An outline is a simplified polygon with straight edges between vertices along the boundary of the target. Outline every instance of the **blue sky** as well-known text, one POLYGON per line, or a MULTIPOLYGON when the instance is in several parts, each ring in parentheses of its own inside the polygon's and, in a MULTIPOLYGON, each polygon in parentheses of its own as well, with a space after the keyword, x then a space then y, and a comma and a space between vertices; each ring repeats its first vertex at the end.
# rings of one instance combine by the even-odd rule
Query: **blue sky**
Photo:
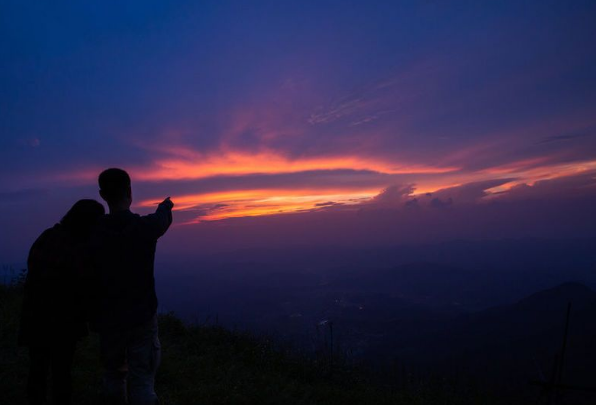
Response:
MULTIPOLYGON (((0 257, 22 256, 36 234, 60 218, 76 198, 97 197, 95 178, 102 168, 119 165, 133 174, 136 210, 146 212, 154 201, 170 194, 177 203, 179 225, 199 239, 210 233, 211 221, 234 224, 247 218, 256 231, 263 229, 262 222, 287 223, 286 216, 345 215, 378 206, 378 196, 394 195, 390 208, 399 212, 411 200, 423 201, 428 192, 442 196, 444 202, 472 204, 488 217, 498 212, 486 207, 498 200, 522 207, 517 198, 538 200, 564 198, 581 205, 593 197, 596 160, 596 3, 588 1, 537 1, 269 2, 168 2, 146 1, 58 2, 0 1, 0 140, 1 227, 18 236, 4 242, 0 257), (462 197, 461 188, 478 190, 472 199, 462 197)), ((540 221, 563 225, 563 217, 546 210, 540 221)), ((444 238, 461 236, 456 223, 445 226, 444 238)), ((522 230, 511 227, 503 236, 523 235, 522 230)), ((404 235, 388 235, 384 242, 401 241, 404 235)), ((491 236, 488 229, 469 237, 491 236)), ((574 235, 574 228, 566 226, 565 235, 574 235)))

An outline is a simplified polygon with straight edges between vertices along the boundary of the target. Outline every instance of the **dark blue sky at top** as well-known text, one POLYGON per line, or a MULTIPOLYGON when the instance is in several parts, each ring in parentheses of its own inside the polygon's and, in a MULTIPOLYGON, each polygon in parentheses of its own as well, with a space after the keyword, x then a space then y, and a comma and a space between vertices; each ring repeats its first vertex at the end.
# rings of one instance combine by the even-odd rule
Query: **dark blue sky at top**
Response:
MULTIPOLYGON (((592 1, 226 1, 185 2, 141 1, 54 2, 1 0, 0 5, 0 180, 5 216, 0 222, 12 230, 20 225, 14 218, 29 203, 27 195, 43 196, 57 187, 71 200, 82 190, 89 195, 95 184, 87 179, 69 182, 58 175, 114 165, 151 168, 159 154, 139 145, 178 144, 201 151, 215 151, 223 144, 251 154, 263 145, 293 159, 357 153, 360 139, 365 145, 368 158, 399 159, 431 165, 474 144, 497 145, 483 158, 446 159, 444 165, 463 167, 469 177, 480 169, 538 157, 555 156, 549 164, 594 161, 596 110, 596 3, 592 1), (322 109, 331 110, 356 98, 364 111, 342 110, 355 116, 348 122, 322 114, 323 119, 311 125, 306 121, 322 109), (230 141, 224 136, 231 122, 238 122, 238 111, 257 109, 255 118, 230 141), (265 137, 263 128, 282 133, 300 132, 300 136, 265 137), (387 91, 378 84, 396 79, 398 84, 387 91), (163 135, 183 127, 183 139, 163 135), (268 121, 261 126, 253 124, 258 118, 268 121)), ((49 198, 49 215, 58 218, 67 206, 65 200, 49 198)), ((38 219, 19 244, 48 224, 49 218, 38 219)), ((161 190, 167 188, 160 179, 154 185, 161 190)))

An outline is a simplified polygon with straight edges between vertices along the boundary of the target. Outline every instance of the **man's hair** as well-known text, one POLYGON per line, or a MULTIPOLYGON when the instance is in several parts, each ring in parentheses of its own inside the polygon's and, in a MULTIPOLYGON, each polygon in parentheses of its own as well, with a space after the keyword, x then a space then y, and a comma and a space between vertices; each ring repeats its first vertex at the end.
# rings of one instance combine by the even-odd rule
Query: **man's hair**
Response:
POLYGON ((98 180, 100 191, 102 196, 108 203, 120 201, 127 197, 128 191, 131 185, 131 179, 127 172, 118 168, 110 168, 103 171, 99 176, 98 180))

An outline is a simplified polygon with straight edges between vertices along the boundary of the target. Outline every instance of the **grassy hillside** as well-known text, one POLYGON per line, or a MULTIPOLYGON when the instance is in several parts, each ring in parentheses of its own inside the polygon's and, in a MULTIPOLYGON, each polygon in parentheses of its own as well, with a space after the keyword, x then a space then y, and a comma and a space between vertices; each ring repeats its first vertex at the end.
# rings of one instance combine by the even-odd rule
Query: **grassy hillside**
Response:
MULTIPOLYGON (((163 351, 163 361, 158 375, 157 390, 163 405, 240 404, 330 404, 405 404, 488 404, 492 402, 469 392, 456 392, 445 384, 419 384, 406 388, 401 385, 392 386, 373 384, 367 373, 347 366, 338 366, 331 375, 327 366, 313 360, 273 348, 267 340, 213 326, 187 326, 173 315, 162 315, 160 319, 160 334, 163 351)), ((27 373, 27 351, 15 346, 21 298, 20 288, 0 286, 0 404, 24 404, 23 392, 27 373)), ((74 376, 74 404, 96 404, 100 372, 97 336, 90 336, 80 346, 75 359, 74 376)))

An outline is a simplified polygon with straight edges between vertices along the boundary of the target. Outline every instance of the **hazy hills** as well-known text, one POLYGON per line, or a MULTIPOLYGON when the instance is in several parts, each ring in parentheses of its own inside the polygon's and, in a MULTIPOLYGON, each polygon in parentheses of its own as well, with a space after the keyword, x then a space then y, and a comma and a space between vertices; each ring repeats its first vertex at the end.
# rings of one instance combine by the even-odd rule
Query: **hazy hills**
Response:
POLYGON ((379 364, 395 360, 409 367, 472 375, 501 390, 532 392, 527 383, 551 372, 555 353, 560 349, 567 302, 573 302, 565 379, 586 385, 596 380, 593 369, 596 364, 594 341, 595 300, 593 289, 596 285, 596 241, 592 239, 564 240, 521 239, 494 241, 463 241, 421 246, 403 246, 357 250, 331 247, 248 250, 204 257, 200 263, 182 264, 167 275, 161 274, 162 301, 167 309, 175 309, 188 319, 216 319, 224 325, 268 332, 306 352, 316 350, 327 337, 316 325, 323 320, 333 320, 337 346, 358 361, 364 360, 379 364))

